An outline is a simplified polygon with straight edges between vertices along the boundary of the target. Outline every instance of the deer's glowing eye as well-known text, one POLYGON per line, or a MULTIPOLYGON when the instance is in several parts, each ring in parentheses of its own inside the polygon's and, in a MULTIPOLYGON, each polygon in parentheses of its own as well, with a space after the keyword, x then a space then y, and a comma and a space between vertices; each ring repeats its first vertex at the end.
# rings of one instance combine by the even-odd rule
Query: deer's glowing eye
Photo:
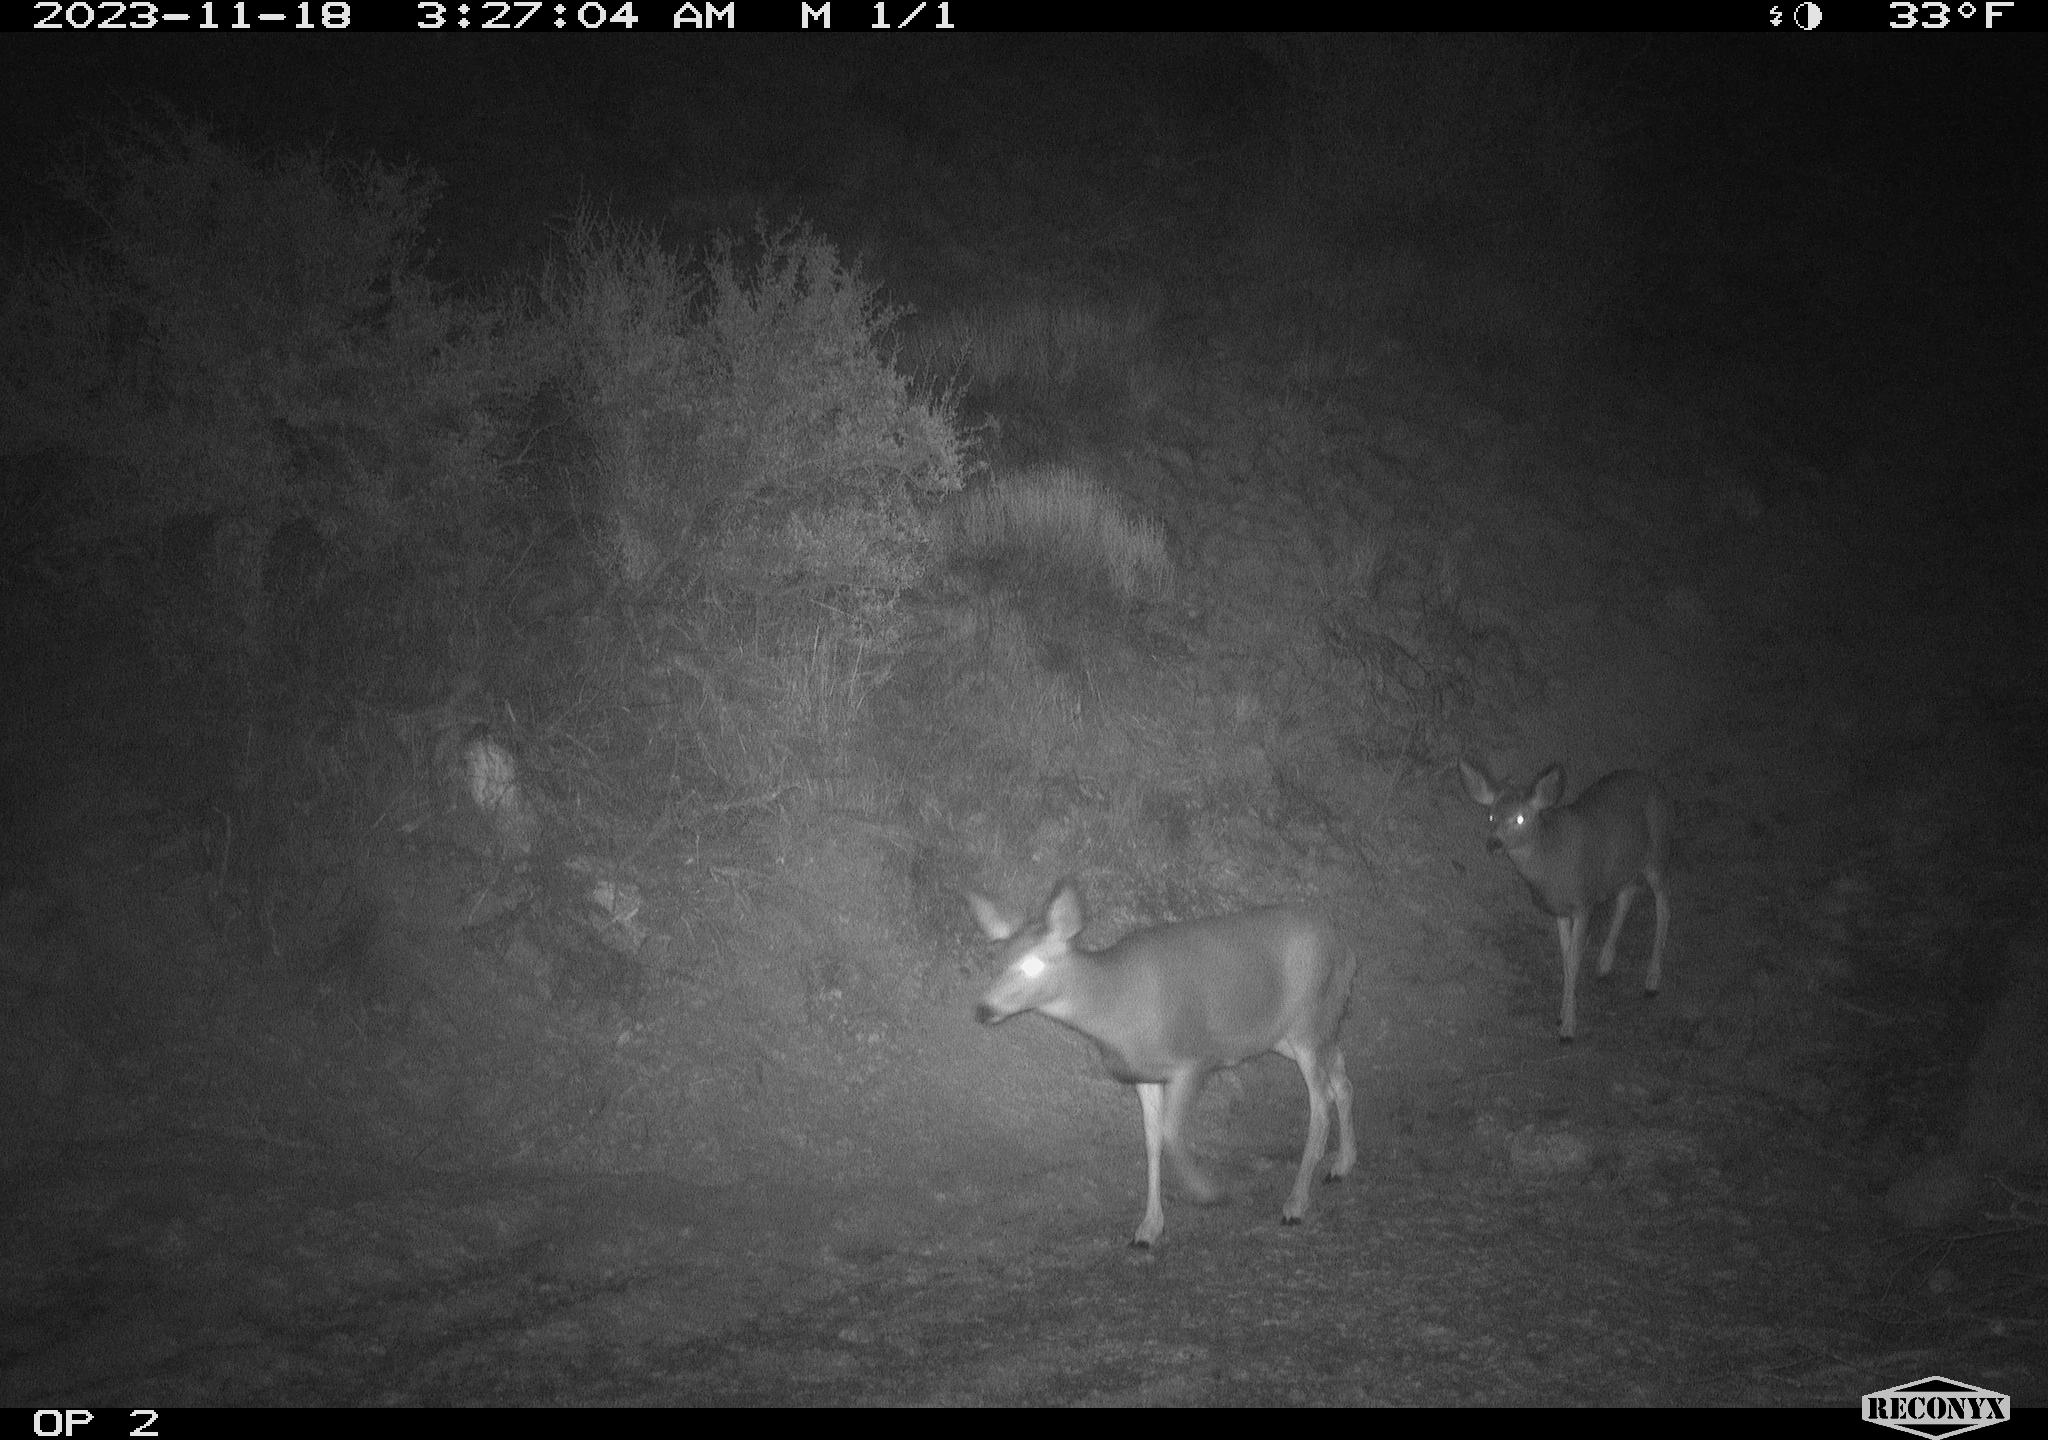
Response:
POLYGON ((1028 955, 1017 963, 1017 972, 1025 978, 1036 978, 1043 972, 1046 967, 1043 959, 1035 955, 1028 955))

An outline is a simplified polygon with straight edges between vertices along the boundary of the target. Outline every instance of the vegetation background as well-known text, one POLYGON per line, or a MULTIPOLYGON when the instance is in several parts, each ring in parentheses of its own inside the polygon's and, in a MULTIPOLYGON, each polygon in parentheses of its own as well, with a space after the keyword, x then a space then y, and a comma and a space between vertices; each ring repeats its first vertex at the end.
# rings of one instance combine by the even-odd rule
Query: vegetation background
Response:
MULTIPOLYGON (((2017 397, 2042 375, 2016 176, 2040 134, 1995 106, 1966 154, 1921 135, 1873 148, 1861 120, 1927 82, 1852 39, 1803 58, 1755 44, 1547 37, 902 37, 610 45, 437 48, 405 36, 280 38, 266 61, 171 35, 149 55, 76 37, 9 71, 7 188, 17 199, 0 332, 6 739, 0 753, 0 1088, 15 1156, 159 1147, 438 1175, 674 1176, 836 1264, 1067 1223, 1120 1238, 1135 1206, 1133 1103, 1053 1026, 974 1027, 988 960, 960 897, 975 888, 1024 907, 1078 874, 1107 941, 1131 927, 1304 897, 1327 905, 1364 956, 1347 1034, 1371 1174, 1441 1167, 1668 1193, 1723 1184, 1761 1113, 1826 1162, 1806 1196, 1964 1227, 2004 1173, 2043 1165, 2040 964, 2003 958, 2039 880, 2011 847, 2039 790, 2037 626, 2037 410, 2017 397), (1624 764, 1657 770, 1679 797, 1684 864, 1667 995, 1652 1008, 1586 1000, 1572 1070, 1551 1054, 1555 948, 1455 783, 1460 756, 1524 777, 1562 759, 1571 789, 1624 764), (1929 264, 1968 219, 1977 269, 1929 264)), ((1219 1149, 1295 1148, 1299 1082, 1277 1061, 1212 1084, 1198 1125, 1219 1149)), ((2002 1343, 2039 1304, 1987 1281, 1939 1320, 2019 1389, 2040 1377, 2002 1343)), ((2019 74, 1949 57, 1942 84, 2019 85, 2019 74)), ((64 1267, 31 1265, 35 1316, 63 1306, 64 1267)))

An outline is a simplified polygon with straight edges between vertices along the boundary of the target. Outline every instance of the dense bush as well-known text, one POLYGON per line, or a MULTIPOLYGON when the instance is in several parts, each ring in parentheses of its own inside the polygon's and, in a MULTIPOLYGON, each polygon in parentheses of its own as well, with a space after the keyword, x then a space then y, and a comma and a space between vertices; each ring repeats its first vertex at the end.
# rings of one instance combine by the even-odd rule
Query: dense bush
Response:
POLYGON ((63 175, 63 193, 91 219, 89 245, 30 267, 10 285, 0 332, 0 421, 8 450, 61 457, 68 483, 40 545, 45 570, 78 577, 100 570, 110 553, 155 545, 177 521, 204 539, 210 585, 240 623, 229 640, 261 650, 281 577, 309 567, 286 563, 285 548, 330 574, 361 570, 446 525, 471 528, 503 499, 503 414, 533 388, 539 372, 500 313, 454 301, 427 282, 419 240, 437 183, 419 170, 316 153, 252 156, 225 144, 200 123, 174 117, 101 133, 63 175))
POLYGON ((549 310, 569 344, 569 387, 598 443, 612 523, 615 562, 628 582, 645 586, 679 559, 696 570, 790 579, 805 575, 867 588, 902 589, 920 574, 926 540, 910 496, 960 489, 965 458, 943 401, 916 396, 881 348, 898 314, 877 302, 874 287, 841 263, 831 243, 801 225, 758 231, 749 244, 722 236, 699 265, 679 261, 655 239, 585 214, 570 233, 566 268, 548 286, 549 310))

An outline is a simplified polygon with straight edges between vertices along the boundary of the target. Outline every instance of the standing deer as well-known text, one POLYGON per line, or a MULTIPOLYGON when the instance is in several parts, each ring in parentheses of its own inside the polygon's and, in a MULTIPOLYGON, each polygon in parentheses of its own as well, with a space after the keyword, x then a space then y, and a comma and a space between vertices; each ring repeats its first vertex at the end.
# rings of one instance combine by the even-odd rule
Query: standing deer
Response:
POLYGON ((1570 805, 1557 804, 1564 780, 1559 766, 1550 766, 1526 789, 1495 784, 1485 773, 1461 759, 1459 768, 1470 799, 1489 808, 1489 851, 1504 851, 1528 884, 1537 905, 1555 918, 1565 971, 1559 1038, 1566 1043, 1574 1039, 1576 983, 1589 919, 1594 907, 1613 897, 1614 912, 1596 969, 1603 978, 1612 969, 1617 938, 1641 883, 1647 880, 1656 901, 1656 932, 1645 988, 1653 996, 1658 990, 1670 915, 1664 878, 1674 811, 1667 792, 1655 779, 1637 770, 1616 771, 1594 782, 1570 805))
POLYGON ((1338 1038, 1355 970, 1355 957, 1325 918, 1292 904, 1140 930, 1097 952, 1076 950, 1072 943, 1086 922, 1075 881, 1061 881, 1036 920, 1020 921, 978 894, 967 897, 983 932, 1003 945, 1003 971, 976 1006, 977 1019, 988 1025, 1034 1010, 1095 1040, 1109 1075, 1137 1088, 1144 1120, 1148 1174, 1147 1208, 1131 1244, 1150 1248, 1165 1229, 1160 1180, 1161 1149, 1171 1156, 1184 1185, 1201 1203, 1212 1202, 1219 1192, 1186 1152, 1186 1130, 1200 1086, 1211 1072, 1272 1051, 1298 1064, 1308 1089, 1309 1130, 1295 1184, 1282 1212, 1283 1224, 1298 1224, 1308 1208, 1311 1180, 1326 1150, 1331 1108, 1336 1110, 1341 1141, 1327 1180, 1345 1178, 1356 1161, 1350 1087, 1338 1038))

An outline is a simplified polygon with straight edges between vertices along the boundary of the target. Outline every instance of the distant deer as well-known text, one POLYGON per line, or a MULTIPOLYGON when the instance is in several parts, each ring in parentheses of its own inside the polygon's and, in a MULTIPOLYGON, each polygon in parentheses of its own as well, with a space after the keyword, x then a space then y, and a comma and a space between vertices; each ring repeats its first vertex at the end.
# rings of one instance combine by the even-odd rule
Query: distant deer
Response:
POLYGON ((1647 880, 1656 901, 1656 932, 1645 987, 1647 994, 1657 993, 1669 923, 1669 905, 1664 879, 1674 809, 1665 789, 1649 775, 1633 770, 1616 771, 1591 784, 1570 806, 1557 804, 1564 780, 1559 766, 1550 766, 1526 790, 1496 784, 1483 772, 1461 759, 1459 770, 1472 800, 1489 808, 1489 851, 1504 851, 1528 884, 1537 906, 1556 918, 1564 969, 1564 985, 1559 1040, 1571 1042, 1575 1031, 1575 992, 1587 925, 1594 907, 1612 897, 1615 906, 1596 972, 1604 978, 1612 969, 1617 938, 1641 882, 1647 880))
POLYGON ((1293 1190, 1282 1211, 1283 1224, 1298 1224, 1308 1208, 1312 1178, 1326 1150, 1331 1107, 1336 1109, 1341 1141, 1328 1181, 1347 1176, 1356 1161, 1351 1089, 1338 1039, 1355 970, 1354 955, 1324 917, 1294 905, 1142 929, 1097 952, 1080 951, 1071 944, 1086 924, 1081 897, 1072 878, 1057 885, 1039 918, 1021 922, 978 894, 967 897, 983 932, 1003 945, 1003 971, 977 1005, 977 1019, 989 1025, 1033 1009, 1095 1040, 1109 1075, 1137 1088, 1144 1121, 1148 1171, 1147 1207, 1131 1245, 1150 1248, 1165 1229, 1160 1178, 1161 1149, 1171 1156, 1185 1187, 1202 1203, 1214 1202, 1219 1192, 1186 1152, 1186 1129, 1199 1089, 1210 1073, 1268 1052, 1283 1054, 1298 1065, 1308 1088, 1309 1132, 1293 1190))

